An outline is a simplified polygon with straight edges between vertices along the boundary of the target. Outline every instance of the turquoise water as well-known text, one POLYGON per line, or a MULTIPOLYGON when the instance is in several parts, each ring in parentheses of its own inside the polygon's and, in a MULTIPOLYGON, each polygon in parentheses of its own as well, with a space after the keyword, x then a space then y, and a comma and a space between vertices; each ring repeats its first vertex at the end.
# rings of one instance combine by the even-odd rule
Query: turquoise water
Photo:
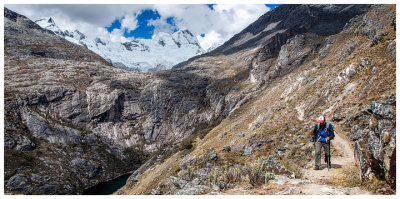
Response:
POLYGON ((126 184, 127 179, 128 179, 131 174, 126 174, 124 175, 119 177, 115 179, 105 182, 103 182, 95 186, 88 189, 84 190, 83 195, 109 195, 113 193, 126 184))

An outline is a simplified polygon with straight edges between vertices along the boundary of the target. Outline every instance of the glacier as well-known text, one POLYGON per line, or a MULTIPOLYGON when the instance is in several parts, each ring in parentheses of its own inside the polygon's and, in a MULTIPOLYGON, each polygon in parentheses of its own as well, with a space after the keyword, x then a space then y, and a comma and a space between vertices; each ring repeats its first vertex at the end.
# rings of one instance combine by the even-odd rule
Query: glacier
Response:
POLYGON ((130 41, 124 42, 118 42, 112 41, 106 38, 92 37, 87 36, 78 30, 62 30, 51 17, 49 18, 44 18, 34 21, 41 27, 49 30, 71 42, 85 47, 99 55, 109 62, 115 67, 131 70, 135 70, 145 72, 149 72, 159 70, 170 69, 175 65, 197 55, 200 55, 206 52, 200 45, 195 35, 187 29, 181 29, 172 34, 161 32, 154 35, 152 39, 127 39, 130 41))

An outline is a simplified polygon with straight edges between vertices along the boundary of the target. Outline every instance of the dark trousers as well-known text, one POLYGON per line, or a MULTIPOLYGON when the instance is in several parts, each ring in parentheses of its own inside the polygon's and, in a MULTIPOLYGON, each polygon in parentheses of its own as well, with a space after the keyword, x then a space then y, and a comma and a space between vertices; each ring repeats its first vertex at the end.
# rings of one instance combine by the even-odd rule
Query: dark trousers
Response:
MULTIPOLYGON (((329 161, 330 157, 330 145, 329 143, 317 142, 316 141, 315 148, 315 166, 320 167, 321 165, 321 154, 322 150, 321 150, 323 147, 325 155, 328 160, 329 161)), ((331 162, 329 162, 327 163, 329 164, 331 162)))

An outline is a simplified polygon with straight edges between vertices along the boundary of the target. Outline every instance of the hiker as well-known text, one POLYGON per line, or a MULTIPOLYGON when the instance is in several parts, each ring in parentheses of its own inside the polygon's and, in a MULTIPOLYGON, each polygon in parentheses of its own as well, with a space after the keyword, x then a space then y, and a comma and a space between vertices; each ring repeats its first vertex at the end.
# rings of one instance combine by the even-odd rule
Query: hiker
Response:
POLYGON ((321 161, 321 148, 324 148, 325 157, 325 161, 329 170, 331 168, 330 153, 330 141, 334 139, 334 125, 329 122, 327 122, 325 117, 321 115, 318 119, 318 124, 316 124, 313 133, 312 142, 315 147, 315 165, 314 170, 318 170, 320 169, 321 161))

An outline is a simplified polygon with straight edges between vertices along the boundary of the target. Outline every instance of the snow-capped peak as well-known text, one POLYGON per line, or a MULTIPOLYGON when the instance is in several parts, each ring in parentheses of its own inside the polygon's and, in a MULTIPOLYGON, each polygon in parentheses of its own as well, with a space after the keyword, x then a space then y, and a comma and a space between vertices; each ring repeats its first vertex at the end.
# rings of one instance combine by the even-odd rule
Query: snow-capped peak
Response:
POLYGON ((87 36, 78 30, 62 30, 52 18, 45 18, 34 21, 40 26, 49 30, 71 42, 86 47, 104 58, 116 67, 127 69, 144 71, 144 72, 157 70, 161 68, 169 69, 173 66, 194 56, 206 52, 201 48, 197 39, 188 29, 182 29, 172 34, 161 32, 157 33, 152 39, 140 39, 130 40, 127 42, 115 42, 108 38, 100 38, 93 35, 87 36))
POLYGON ((74 31, 68 30, 62 30, 56 23, 53 18, 49 17, 50 18, 43 18, 35 21, 35 23, 36 23, 43 28, 53 31, 56 34, 66 39, 71 42, 76 43, 80 45, 84 45, 79 42, 79 41, 85 39, 86 37, 87 36, 77 30, 72 30, 74 31))
POLYGON ((172 37, 173 36, 169 34, 164 32, 159 32, 154 38, 155 42, 156 40, 158 44, 164 47, 165 46, 175 46, 176 44, 172 37))
POLYGON ((56 32, 63 32, 56 24, 54 20, 50 17, 51 18, 43 18, 35 21, 35 23, 36 23, 43 28, 48 29, 56 33, 57 34, 56 32))
POLYGON ((55 24, 54 20, 50 17, 47 22, 47 23, 55 25, 55 24))
POLYGON ((226 40, 221 40, 221 41, 213 43, 213 45, 209 47, 206 51, 206 52, 210 52, 217 48, 226 42, 224 41, 226 40))
POLYGON ((199 45, 199 43, 197 39, 193 33, 192 33, 187 29, 182 29, 172 34, 173 39, 175 42, 180 44, 180 45, 184 44, 188 44, 199 45))

